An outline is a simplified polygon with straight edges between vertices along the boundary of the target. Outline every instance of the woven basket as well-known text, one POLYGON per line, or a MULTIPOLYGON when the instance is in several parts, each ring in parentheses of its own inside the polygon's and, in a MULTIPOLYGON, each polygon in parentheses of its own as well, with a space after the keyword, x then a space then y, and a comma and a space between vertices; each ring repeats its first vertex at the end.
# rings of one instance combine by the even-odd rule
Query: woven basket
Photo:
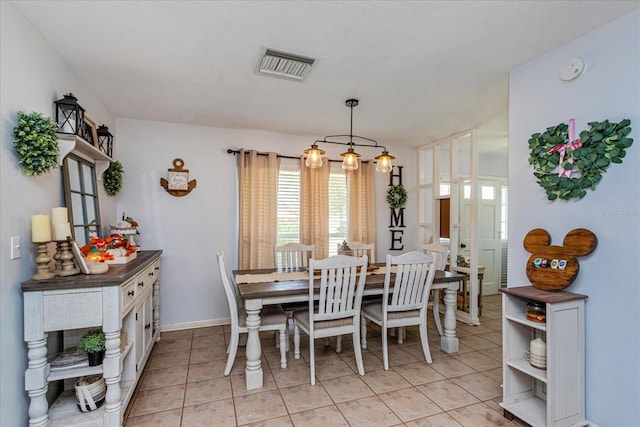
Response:
POLYGON ((104 379, 100 374, 95 376, 83 377, 79 378, 75 385, 76 397, 77 397, 79 409, 83 412, 87 412, 95 410, 101 406, 104 401, 106 393, 106 384, 104 379))

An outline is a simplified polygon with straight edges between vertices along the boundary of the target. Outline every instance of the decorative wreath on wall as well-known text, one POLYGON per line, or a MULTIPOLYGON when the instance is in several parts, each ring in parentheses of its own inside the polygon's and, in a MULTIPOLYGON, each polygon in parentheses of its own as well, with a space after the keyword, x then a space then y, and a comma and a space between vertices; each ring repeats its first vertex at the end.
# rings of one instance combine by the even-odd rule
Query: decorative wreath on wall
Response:
POLYGON ((13 144, 18 156, 20 164, 24 173, 30 176, 36 176, 48 174, 53 169, 58 167, 59 148, 56 133, 59 124, 37 112, 26 113, 18 111, 18 123, 13 130, 15 138, 13 144))
POLYGON ((103 172, 103 185, 108 196, 115 197, 119 193, 122 187, 123 183, 123 165, 118 161, 110 163, 109 167, 103 172))
POLYGON ((408 196, 407 197, 407 192, 403 185, 395 185, 388 188, 386 199, 391 208, 398 209, 404 208, 406 204, 408 196))
POLYGON ((561 199, 582 198, 586 195, 586 189, 594 190, 597 183, 602 179, 602 175, 611 163, 622 163, 622 159, 626 154, 625 150, 632 145, 633 139, 626 137, 631 131, 629 118, 616 123, 610 123, 609 120, 588 123, 590 129, 581 131, 578 139, 574 137, 575 120, 571 119, 568 125, 563 123, 547 128, 546 132, 533 134, 528 142, 531 151, 529 162, 534 168, 534 176, 538 179, 537 182, 545 191, 549 200, 561 199))

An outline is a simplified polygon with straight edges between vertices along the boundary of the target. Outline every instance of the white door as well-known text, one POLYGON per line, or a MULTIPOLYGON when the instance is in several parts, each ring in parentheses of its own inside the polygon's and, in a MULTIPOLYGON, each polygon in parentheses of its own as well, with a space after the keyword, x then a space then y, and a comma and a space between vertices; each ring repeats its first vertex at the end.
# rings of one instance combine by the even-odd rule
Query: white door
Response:
MULTIPOLYGON (((478 235, 478 265, 484 268, 482 287, 482 295, 490 295, 497 294, 500 286, 501 261, 500 240, 501 200, 501 181, 497 179, 479 179, 479 186, 478 235)), ((462 222, 468 218, 470 208, 468 191, 466 184, 463 192, 462 213, 462 222)), ((461 244, 465 248, 460 248, 460 252, 469 257, 469 234, 463 230, 461 234, 461 244)))

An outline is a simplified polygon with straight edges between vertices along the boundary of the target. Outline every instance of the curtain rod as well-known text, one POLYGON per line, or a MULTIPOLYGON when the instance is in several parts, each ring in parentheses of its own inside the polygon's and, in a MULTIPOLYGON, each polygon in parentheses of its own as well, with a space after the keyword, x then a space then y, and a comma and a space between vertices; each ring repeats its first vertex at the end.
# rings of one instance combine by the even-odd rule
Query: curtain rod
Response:
MULTIPOLYGON (((298 156, 290 156, 278 154, 277 155, 278 158, 295 159, 299 160, 302 157, 298 156)), ((227 153, 229 154, 233 154, 234 156, 240 153, 240 150, 227 149, 227 153)), ((262 156, 268 156, 269 154, 270 153, 261 152, 257 152, 257 155, 262 156)), ((338 160, 328 159, 329 162, 338 162, 342 163, 342 160, 338 160)), ((372 160, 370 160, 365 160, 361 162, 368 162, 372 160)), ((249 154, 249 151, 245 151, 245 154, 249 154)))

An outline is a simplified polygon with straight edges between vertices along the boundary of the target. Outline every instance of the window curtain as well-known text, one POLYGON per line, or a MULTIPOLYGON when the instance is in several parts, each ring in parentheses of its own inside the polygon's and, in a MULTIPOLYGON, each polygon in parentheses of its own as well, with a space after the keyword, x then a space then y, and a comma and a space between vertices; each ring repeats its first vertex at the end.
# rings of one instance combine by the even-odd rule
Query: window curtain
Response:
POLYGON ((349 193, 349 240, 375 244, 376 240, 375 199, 375 166, 373 161, 364 162, 360 162, 358 169, 347 174, 347 186, 349 193))
POLYGON ((237 159, 238 164, 239 194, 239 269, 271 268, 274 264, 273 255, 273 247, 276 242, 277 230, 277 199, 278 177, 280 161, 276 153, 271 152, 266 155, 258 155, 257 151, 253 150, 248 151, 240 150, 237 159))
POLYGON ((329 215, 329 186, 330 164, 329 159, 324 159, 322 167, 318 168, 310 168, 305 166, 305 159, 301 158, 300 164, 301 178, 300 234, 301 243, 306 244, 313 244, 315 247, 315 255, 317 259, 323 259, 328 257, 329 245, 329 223, 328 219, 329 215))

